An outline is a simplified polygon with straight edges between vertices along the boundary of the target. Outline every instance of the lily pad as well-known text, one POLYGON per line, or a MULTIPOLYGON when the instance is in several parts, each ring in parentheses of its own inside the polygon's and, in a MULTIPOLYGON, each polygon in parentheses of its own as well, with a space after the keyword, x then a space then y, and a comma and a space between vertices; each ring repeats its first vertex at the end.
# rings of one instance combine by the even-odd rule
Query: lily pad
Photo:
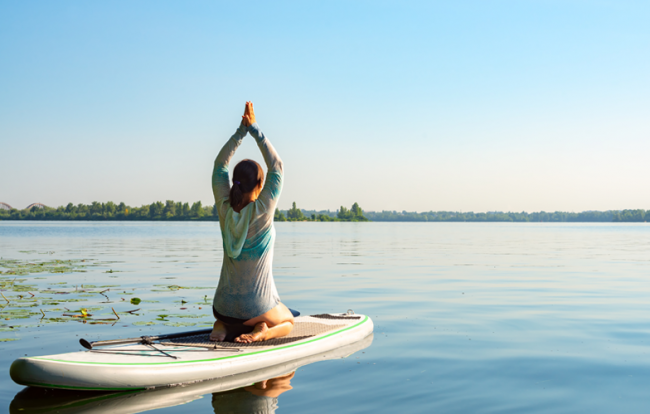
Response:
POLYGON ((196 324, 197 323, 189 322, 167 322, 162 325, 174 327, 186 327, 195 326, 196 324))
POLYGON ((26 319, 31 316, 40 314, 41 313, 31 312, 25 309, 5 309, 0 312, 0 318, 7 320, 8 319, 26 319))
POLYGON ((138 326, 148 326, 155 325, 156 323, 152 321, 136 321, 138 322, 134 322, 133 325, 138 326))
POLYGON ((192 314, 172 314, 174 315, 169 315, 166 317, 173 318, 190 318, 195 319, 209 316, 205 314, 198 314, 200 315, 192 314))

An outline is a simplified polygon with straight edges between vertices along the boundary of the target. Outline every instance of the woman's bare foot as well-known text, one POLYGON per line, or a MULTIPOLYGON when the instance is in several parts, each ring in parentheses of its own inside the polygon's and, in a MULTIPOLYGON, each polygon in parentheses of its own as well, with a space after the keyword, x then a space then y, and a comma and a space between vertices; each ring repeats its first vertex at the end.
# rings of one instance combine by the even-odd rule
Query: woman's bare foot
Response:
POLYGON ((221 321, 216 321, 214 325, 213 330, 210 335, 209 339, 212 341, 220 342, 224 341, 225 338, 227 333, 226 327, 224 325, 221 321))
POLYGON ((252 332, 247 334, 243 334, 236 338, 235 337, 235 342, 244 343, 250 343, 255 342, 262 341, 266 340, 267 332, 269 329, 265 322, 261 322, 256 325, 252 332))

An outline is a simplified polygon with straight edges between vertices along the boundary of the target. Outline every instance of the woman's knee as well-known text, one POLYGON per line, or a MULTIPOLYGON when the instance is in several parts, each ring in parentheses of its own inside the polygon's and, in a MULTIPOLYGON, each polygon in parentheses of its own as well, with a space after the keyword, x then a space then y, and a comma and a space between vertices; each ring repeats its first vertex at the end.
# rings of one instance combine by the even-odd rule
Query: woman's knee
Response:
POLYGON ((289 321, 293 324, 294 318, 293 314, 290 309, 283 304, 284 303, 279 303, 276 308, 280 309, 282 319, 289 321))
POLYGON ((286 322, 290 322, 293 326, 294 320, 292 313, 281 302, 272 309, 265 313, 255 318, 249 320, 244 323, 246 325, 253 326, 261 322, 265 322, 269 327, 273 327, 286 322))

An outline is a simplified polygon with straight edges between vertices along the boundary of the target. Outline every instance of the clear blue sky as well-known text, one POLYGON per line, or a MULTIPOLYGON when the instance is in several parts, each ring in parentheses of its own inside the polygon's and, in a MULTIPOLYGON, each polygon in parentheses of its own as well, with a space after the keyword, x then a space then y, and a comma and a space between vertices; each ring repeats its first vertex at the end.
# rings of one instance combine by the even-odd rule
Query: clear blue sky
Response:
MULTIPOLYGON (((650 209, 650 1, 348 1, 318 2, 12 1, 0 1, 0 200, 20 209, 36 201, 55 207, 70 202, 115 201, 135 205, 169 199, 212 203, 210 180, 213 157, 237 126, 246 100, 254 101, 259 123, 285 161, 286 181, 279 207, 288 208, 293 200, 306 209, 332 209, 358 201, 365 210, 537 211, 641 208, 650 209)), ((261 159, 250 137, 235 158, 261 159)))

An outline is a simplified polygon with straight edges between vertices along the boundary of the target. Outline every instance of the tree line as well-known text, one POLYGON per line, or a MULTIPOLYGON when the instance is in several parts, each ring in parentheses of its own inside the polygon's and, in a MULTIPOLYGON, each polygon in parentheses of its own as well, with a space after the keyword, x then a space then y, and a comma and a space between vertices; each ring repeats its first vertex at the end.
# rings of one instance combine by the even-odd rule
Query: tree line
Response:
POLYGON ((366 212, 367 219, 374 221, 441 222, 445 221, 454 222, 643 222, 650 221, 650 210, 634 209, 636 210, 606 211, 588 211, 576 213, 572 212, 535 212, 531 213, 521 212, 489 212, 485 213, 441 211, 437 212, 424 212, 420 213, 403 211, 399 212, 394 211, 366 212))
MULTIPOLYGON (((93 202, 89 205, 68 203, 68 205, 55 208, 35 206, 29 209, 20 210, 16 209, 6 210, 0 209, 0 220, 86 220, 101 221, 106 220, 129 221, 218 221, 217 205, 205 206, 199 201, 192 204, 168 200, 164 203, 160 201, 138 207, 131 207, 122 202, 118 204, 110 201, 105 203, 93 202)), ((295 201, 291 209, 283 211, 276 209, 274 217, 275 221, 368 221, 359 205, 355 203, 349 210, 344 207, 337 211, 336 215, 311 213, 297 208, 295 201)))
POLYGON ((275 212, 274 221, 319 221, 323 222, 336 221, 370 221, 364 215, 364 213, 360 206, 355 202, 349 210, 343 206, 334 214, 323 211, 320 212, 304 210, 297 208, 296 203, 292 202, 292 208, 286 211, 286 213, 277 209, 275 212))
MULTIPOLYGON (((418 212, 396 211, 364 212, 357 202, 349 209, 343 206, 335 211, 323 210, 319 211, 299 209, 294 202, 289 210, 275 210, 274 221, 390 221, 413 222, 645 222, 650 221, 650 210, 636 209, 609 211, 587 211, 578 213, 568 212, 491 212, 483 213, 442 211, 418 212)), ((159 201, 138 207, 131 207, 122 202, 118 204, 109 201, 105 203, 94 202, 89 205, 72 203, 56 208, 35 206, 28 210, 0 210, 0 220, 111 220, 126 221, 130 220, 179 221, 218 221, 217 212, 215 205, 204 206, 200 201, 191 204, 168 200, 164 202, 159 201)))
POLYGON ((168 200, 164 203, 160 201, 138 207, 127 206, 124 202, 117 204, 110 201, 105 203, 93 202, 89 205, 68 203, 68 205, 56 208, 35 206, 28 210, 0 210, 0 219, 13 220, 178 220, 212 220, 216 215, 216 210, 214 206, 203 206, 200 201, 190 204, 168 200))

